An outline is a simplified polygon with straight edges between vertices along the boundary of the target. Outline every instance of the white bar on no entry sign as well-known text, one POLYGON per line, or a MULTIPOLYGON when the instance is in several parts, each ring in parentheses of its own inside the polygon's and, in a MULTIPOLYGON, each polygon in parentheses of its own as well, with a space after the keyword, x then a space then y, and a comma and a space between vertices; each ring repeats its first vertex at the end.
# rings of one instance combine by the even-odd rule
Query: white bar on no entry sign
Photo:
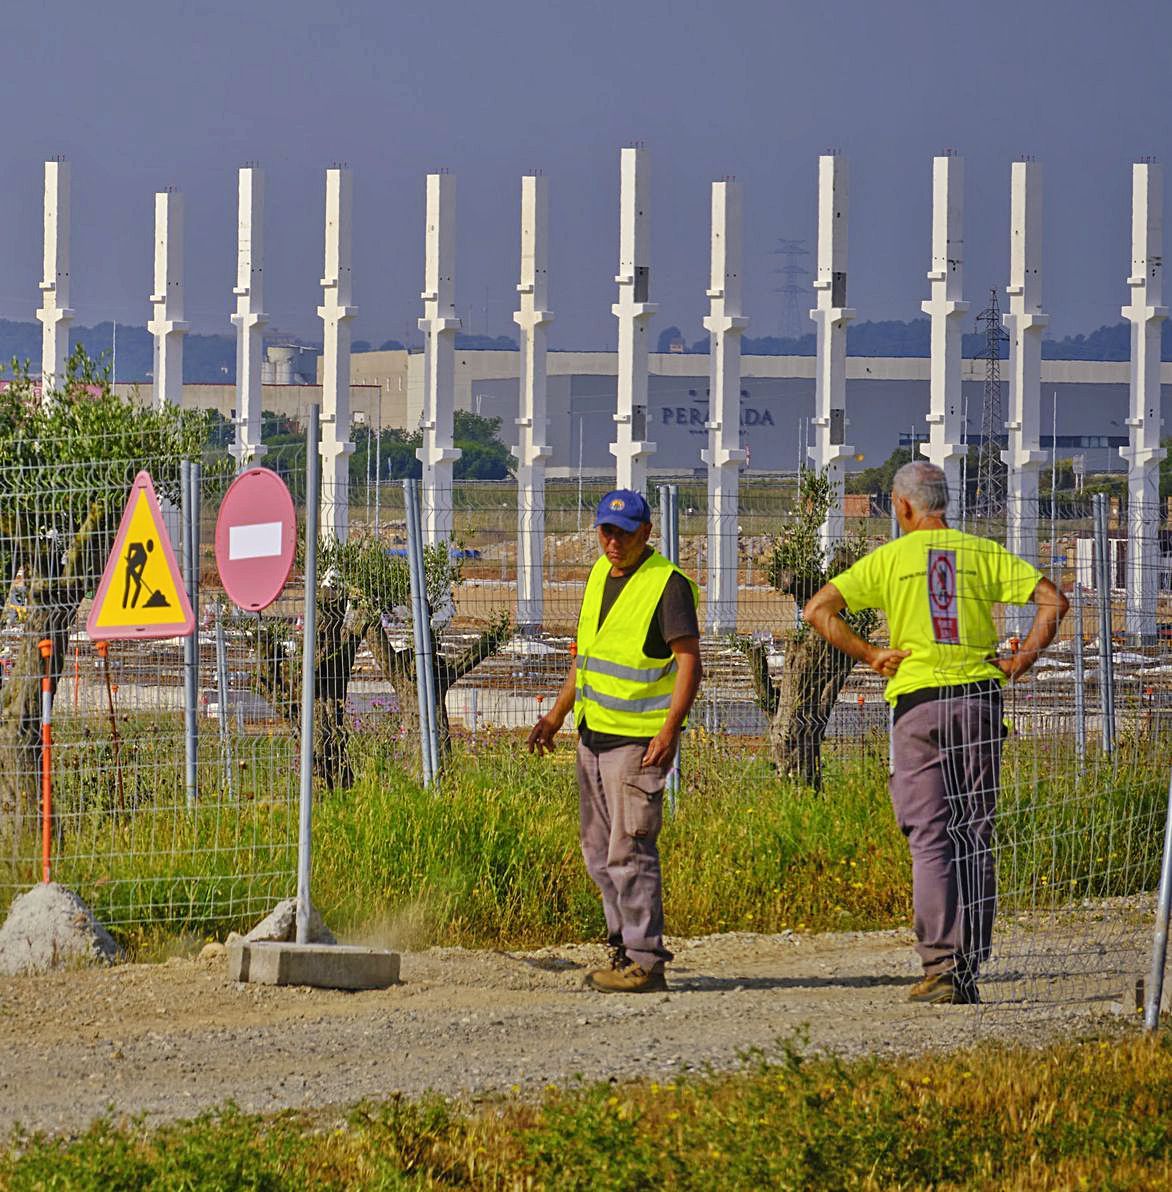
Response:
POLYGON ((272 522, 229 526, 229 560, 238 560, 279 556, 282 552, 282 522, 272 522))

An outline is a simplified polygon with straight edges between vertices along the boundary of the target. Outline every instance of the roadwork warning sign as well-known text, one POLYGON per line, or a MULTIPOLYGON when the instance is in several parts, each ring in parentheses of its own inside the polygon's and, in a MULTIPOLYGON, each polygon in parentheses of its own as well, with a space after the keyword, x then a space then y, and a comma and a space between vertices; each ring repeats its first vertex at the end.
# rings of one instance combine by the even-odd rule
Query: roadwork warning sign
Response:
POLYGON ((135 479, 87 621, 87 633, 92 640, 182 637, 192 634, 194 619, 149 473, 143 469, 135 479))

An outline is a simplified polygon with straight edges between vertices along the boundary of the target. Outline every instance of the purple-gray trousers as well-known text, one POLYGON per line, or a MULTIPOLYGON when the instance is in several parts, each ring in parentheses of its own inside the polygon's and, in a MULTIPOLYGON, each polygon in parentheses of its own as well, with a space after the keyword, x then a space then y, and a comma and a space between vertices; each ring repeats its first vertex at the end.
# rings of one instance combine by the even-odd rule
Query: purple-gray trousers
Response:
POLYGON ((641 767, 644 745, 625 745, 596 754, 578 742, 577 769, 580 797, 580 842, 586 868, 601 894, 610 945, 623 945, 630 959, 649 972, 673 959, 663 942, 664 925, 661 870, 657 842, 662 823, 663 797, 666 775, 662 767, 641 767))
POLYGON ((946 698, 916 705, 897 719, 893 732, 894 771, 889 785, 897 821, 909 844, 913 866, 913 902, 916 945, 926 976, 953 969, 974 978, 990 951, 996 896, 994 860, 992 846, 1003 734, 1000 693, 946 698))

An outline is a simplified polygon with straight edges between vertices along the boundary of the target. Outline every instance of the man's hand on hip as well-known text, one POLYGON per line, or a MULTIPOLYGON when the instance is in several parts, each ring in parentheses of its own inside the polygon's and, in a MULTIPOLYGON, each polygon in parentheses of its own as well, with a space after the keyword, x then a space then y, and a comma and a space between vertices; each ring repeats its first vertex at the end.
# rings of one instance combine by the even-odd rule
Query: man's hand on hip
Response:
POLYGON ((547 714, 538 720, 529 734, 527 743, 530 754, 536 751, 539 756, 544 756, 546 751, 552 751, 555 747, 555 738, 560 729, 560 722, 555 722, 552 716, 547 714))
POLYGON ((668 769, 673 765, 678 745, 679 735, 679 730, 671 730, 665 727, 649 742, 641 761, 642 766, 658 766, 668 769))
POLYGON ((993 663, 1006 677, 1008 681, 1013 682, 1028 671, 1037 657, 1037 651, 1028 651, 1020 650, 1008 657, 999 657, 992 659, 993 663))
POLYGON ((875 650, 868 660, 868 664, 873 671, 882 677, 890 679, 895 676, 902 661, 909 655, 910 651, 900 650, 892 648, 880 648, 875 650))

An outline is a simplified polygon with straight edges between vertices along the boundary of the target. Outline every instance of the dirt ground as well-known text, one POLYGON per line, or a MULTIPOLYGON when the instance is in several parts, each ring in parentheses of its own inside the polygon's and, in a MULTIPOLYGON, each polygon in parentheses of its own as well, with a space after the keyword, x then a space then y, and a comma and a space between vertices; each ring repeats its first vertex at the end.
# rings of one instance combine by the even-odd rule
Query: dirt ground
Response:
POLYGON ((949 1049, 993 1037, 1034 1043, 1079 1035, 1135 1017, 1109 983, 1070 1005, 1016 1000, 1012 981, 995 978, 984 986, 985 1007, 921 1007, 904 1000, 918 969, 908 933, 896 931, 815 936, 734 934, 670 942, 676 953, 667 995, 600 995, 582 988, 583 972, 604 960, 601 947, 580 944, 524 953, 436 949, 403 955, 401 984, 384 992, 353 993, 232 984, 223 957, 0 979, 0 1134, 16 1125, 55 1132, 79 1130, 98 1115, 146 1115, 149 1121, 188 1116, 231 1100, 248 1111, 343 1105, 362 1099, 434 1091, 472 1097, 510 1091, 532 1093, 553 1082, 663 1076, 682 1070, 735 1067, 744 1051, 804 1032, 805 1047, 849 1056, 949 1049))

